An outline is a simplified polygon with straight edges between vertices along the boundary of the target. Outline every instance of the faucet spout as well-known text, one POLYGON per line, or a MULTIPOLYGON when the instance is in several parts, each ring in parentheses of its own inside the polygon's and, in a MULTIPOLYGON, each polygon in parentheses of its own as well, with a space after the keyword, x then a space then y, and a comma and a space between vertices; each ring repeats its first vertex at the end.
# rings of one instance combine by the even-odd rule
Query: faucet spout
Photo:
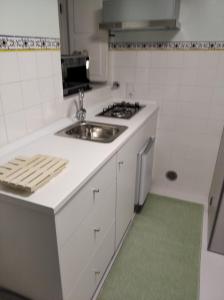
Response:
POLYGON ((84 107, 83 102, 84 96, 84 92, 82 89, 80 90, 79 91, 78 104, 75 99, 76 109, 76 117, 80 122, 84 122, 86 117, 86 109, 84 107))

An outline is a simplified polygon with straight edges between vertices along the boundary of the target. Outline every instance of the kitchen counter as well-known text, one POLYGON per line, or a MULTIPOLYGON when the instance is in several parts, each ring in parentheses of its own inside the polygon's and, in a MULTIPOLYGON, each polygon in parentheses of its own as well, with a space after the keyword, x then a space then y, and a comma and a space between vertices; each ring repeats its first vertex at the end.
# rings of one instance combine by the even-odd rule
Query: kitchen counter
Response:
MULTIPOLYGON (((156 112, 158 108, 156 104, 152 102, 145 102, 146 107, 140 111, 133 117, 129 120, 100 117, 94 116, 98 113, 107 105, 116 101, 121 101, 121 99, 110 99, 112 100, 93 106, 87 110, 87 120, 105 123, 115 124, 128 126, 128 129, 119 136, 114 142, 106 144, 57 136, 54 133, 74 123, 71 119, 64 119, 26 139, 23 144, 20 142, 12 147, 8 147, 9 151, 7 154, 4 149, 0 151, 0 165, 17 156, 31 156, 37 154, 43 154, 57 156, 69 160, 69 162, 65 169, 48 183, 34 193, 28 196, 21 194, 12 192, 12 191, 1 186, 0 197, 2 201, 12 201, 19 205, 24 205, 53 214, 56 214, 71 197, 99 170, 122 146, 147 120, 150 116, 156 112)), ((144 101, 138 101, 142 104, 144 101)))

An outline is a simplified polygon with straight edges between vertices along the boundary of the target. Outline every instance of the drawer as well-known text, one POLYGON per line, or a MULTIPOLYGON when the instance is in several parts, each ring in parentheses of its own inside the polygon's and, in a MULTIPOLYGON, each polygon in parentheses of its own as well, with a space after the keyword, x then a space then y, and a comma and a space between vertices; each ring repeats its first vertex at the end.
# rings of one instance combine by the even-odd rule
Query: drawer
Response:
POLYGON ((99 208, 95 208, 83 222, 75 232, 64 245, 63 247, 59 249, 59 254, 63 292, 66 296, 68 294, 78 279, 84 268, 85 269, 90 259, 93 254, 97 249, 102 242, 115 218, 115 194, 113 188, 114 188, 112 184, 108 189, 108 195, 105 202, 102 197, 98 202, 99 208))
POLYGON ((110 186, 106 187, 103 188, 96 198, 96 206, 92 214, 92 221, 91 221, 94 234, 94 248, 98 248, 110 227, 115 218, 115 214, 116 194, 116 184, 115 179, 113 182, 112 180, 110 186))
POLYGON ((94 233, 92 221, 92 214, 84 220, 84 221, 75 232, 67 241, 62 248, 59 249, 59 257, 61 276, 63 295, 68 295, 78 280, 81 274, 86 267, 94 252, 94 233))
POLYGON ((110 185, 111 181, 115 180, 116 176, 116 162, 114 156, 109 162, 105 164, 91 180, 74 196, 70 200, 57 214, 55 220, 56 224, 57 240, 59 247, 62 247, 65 242, 74 232, 87 215, 94 209, 95 201, 98 196, 97 194, 100 194, 100 192, 110 185))
POLYGON ((112 225, 103 240, 94 257, 93 262, 93 267, 94 281, 95 289, 96 289, 100 282, 115 252, 115 220, 112 225))
MULTIPOLYGON (((99 247, 95 251, 95 253, 92 249, 88 249, 89 253, 88 259, 86 259, 86 266, 81 269, 83 270, 78 274, 74 274, 70 273, 70 278, 66 277, 62 277, 62 285, 64 286, 63 293, 65 299, 72 300, 90 300, 93 293, 100 281, 114 253, 115 249, 115 219, 114 219, 107 231, 99 247), (65 280, 69 280, 71 286, 68 286, 65 280)), ((65 267, 72 269, 76 272, 74 267, 68 259, 68 263, 65 267)), ((85 248, 89 246, 88 245, 79 248, 86 252, 85 248)), ((80 263, 77 261, 79 265, 80 263)), ((81 267, 79 267, 80 271, 81 267)))
POLYGON ((74 287, 71 292, 68 296, 63 297, 64 300, 89 300, 91 299, 95 289, 94 278, 92 270, 92 264, 90 263, 82 273, 78 281, 74 287))

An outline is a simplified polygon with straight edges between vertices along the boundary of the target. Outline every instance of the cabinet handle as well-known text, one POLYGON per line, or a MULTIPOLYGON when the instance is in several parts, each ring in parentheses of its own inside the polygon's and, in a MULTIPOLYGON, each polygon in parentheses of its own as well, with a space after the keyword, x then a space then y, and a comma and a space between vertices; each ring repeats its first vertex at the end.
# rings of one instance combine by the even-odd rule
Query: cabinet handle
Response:
POLYGON ((96 270, 94 271, 95 275, 100 275, 102 273, 98 270, 96 270))
POLYGON ((124 165, 124 161, 119 161, 118 163, 119 169, 120 171, 121 166, 124 165))
POLYGON ((95 193, 99 193, 100 192, 99 188, 97 189, 95 188, 91 191, 95 194, 95 193))
POLYGON ((101 228, 99 227, 97 228, 96 229, 95 227, 94 232, 97 233, 101 231, 101 228))
POLYGON ((213 203, 213 195, 210 199, 209 204, 211 207, 213 203))

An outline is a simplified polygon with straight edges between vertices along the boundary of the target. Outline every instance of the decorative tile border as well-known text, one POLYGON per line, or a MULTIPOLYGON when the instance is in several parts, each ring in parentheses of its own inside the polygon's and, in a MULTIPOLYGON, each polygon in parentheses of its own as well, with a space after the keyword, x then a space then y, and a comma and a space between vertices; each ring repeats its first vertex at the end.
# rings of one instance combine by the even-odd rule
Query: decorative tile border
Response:
POLYGON ((112 50, 224 50, 224 41, 171 41, 157 41, 153 42, 110 42, 108 47, 112 50))
POLYGON ((45 50, 59 50, 60 48, 60 39, 58 38, 35 37, 18 36, 0 35, 0 51, 24 51, 45 50))

